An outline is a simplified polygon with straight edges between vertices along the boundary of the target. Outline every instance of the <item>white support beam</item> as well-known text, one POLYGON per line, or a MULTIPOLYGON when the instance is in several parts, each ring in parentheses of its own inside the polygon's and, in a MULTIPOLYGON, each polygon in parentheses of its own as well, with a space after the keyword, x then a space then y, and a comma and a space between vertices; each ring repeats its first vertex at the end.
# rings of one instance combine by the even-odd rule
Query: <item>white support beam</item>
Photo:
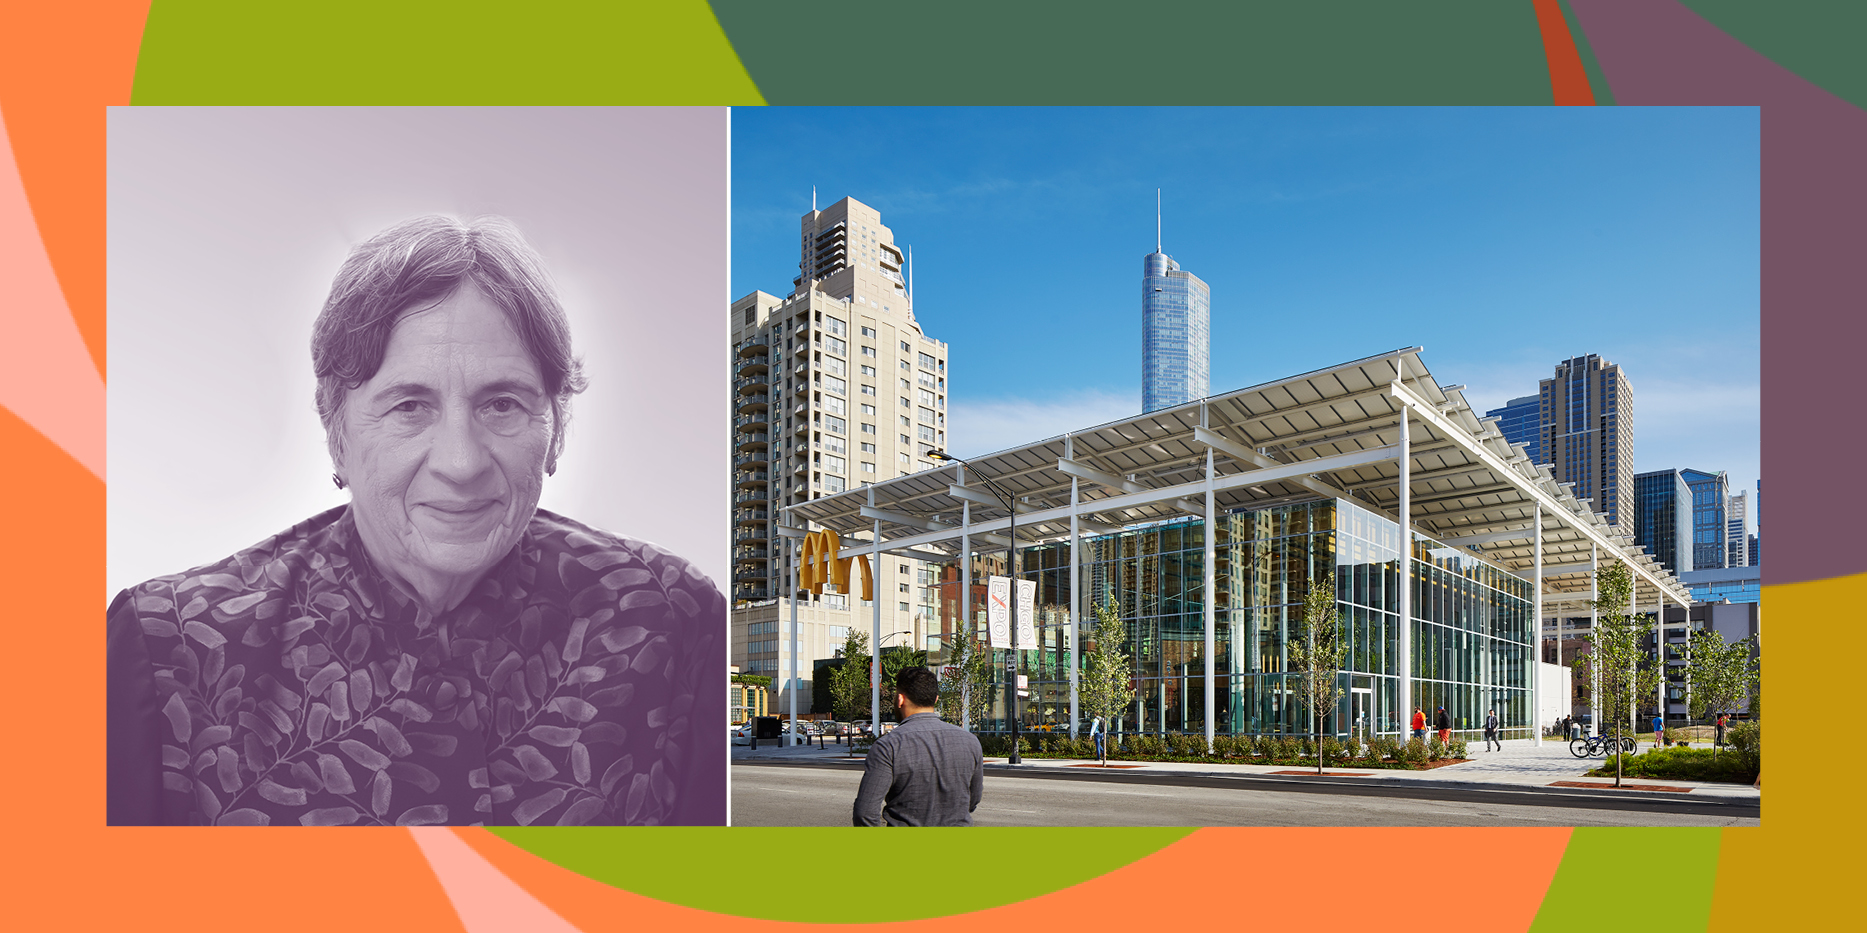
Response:
POLYGON ((1592 560, 1583 562, 1552 565, 1545 565, 1542 569, 1542 576, 1546 577, 1593 571, 1597 568, 1592 560))
MULTIPOLYGON (((1393 460, 1398 456, 1398 446, 1387 446, 1262 470, 1228 475, 1215 479, 1213 486, 1216 493, 1322 472, 1393 460)), ((1190 483, 1142 492, 1126 493, 1083 502, 1081 511, 1095 513, 1134 508, 1182 498, 1189 491, 1202 490, 1204 479, 1190 483)), ((914 547, 957 539, 962 531, 959 527, 939 525, 937 530, 890 540, 886 545, 889 549, 914 547)), ((1066 505, 1039 510, 1019 520, 1020 527, 1039 522, 1064 522, 1069 518, 1070 506, 1066 505)), ((971 533, 975 538, 983 533, 1007 531, 1010 523, 1008 517, 990 521, 971 523, 971 533)), ((842 549, 838 557, 851 557, 872 550, 867 547, 842 549)))
MULTIPOLYGON (((1276 468, 1286 465, 1203 427, 1194 427, 1194 440, 1212 450, 1226 455, 1242 465, 1264 469, 1276 468)), ((1294 479, 1296 484, 1319 494, 1333 498, 1349 498, 1348 492, 1316 479, 1312 475, 1294 479)))
MULTIPOLYGON (((1563 523, 1583 534, 1591 543, 1604 548, 1616 556, 1623 556, 1624 549, 1613 544, 1609 529, 1568 509, 1537 483, 1524 478, 1489 449, 1488 443, 1472 437, 1465 429, 1451 422, 1415 391, 1398 382, 1389 383, 1389 389, 1395 400, 1413 407, 1415 417, 1431 426, 1440 434, 1474 458, 1492 465, 1499 476, 1517 477, 1522 480, 1523 491, 1563 523)), ((1688 594, 1678 587, 1667 587, 1664 581, 1648 569, 1630 564, 1636 575, 1674 598, 1689 598, 1688 594)))
MULTIPOLYGON (((1004 501, 991 493, 958 484, 949 484, 949 495, 975 503, 998 507, 1004 507, 1004 501)), ((1026 514, 1037 510, 1033 507, 1013 500, 1013 507, 1019 514, 1026 514)))
POLYGON ((1462 547, 1473 547, 1508 541, 1530 541, 1535 537, 1536 531, 1534 525, 1526 525, 1517 529, 1465 536, 1440 538, 1441 543, 1462 547))
MULTIPOLYGON (((1154 487, 1149 487, 1093 468, 1068 458, 1060 458, 1058 462, 1059 471, 1074 478, 1085 479, 1108 487, 1120 489, 1130 493, 1141 493, 1153 491, 1154 487)), ((1181 510, 1194 514, 1203 514, 1203 506, 1189 499, 1175 497, 1167 500, 1167 504, 1181 510)))

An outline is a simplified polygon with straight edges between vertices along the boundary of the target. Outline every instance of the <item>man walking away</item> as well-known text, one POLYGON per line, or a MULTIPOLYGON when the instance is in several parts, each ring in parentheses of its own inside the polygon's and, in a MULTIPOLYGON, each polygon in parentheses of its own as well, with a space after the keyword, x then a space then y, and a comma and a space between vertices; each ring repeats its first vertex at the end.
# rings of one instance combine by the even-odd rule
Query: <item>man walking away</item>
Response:
POLYGON ((1412 738, 1424 738, 1425 734, 1426 719, 1424 713, 1420 708, 1416 707, 1412 714, 1411 723, 1412 738))
POLYGON ((1663 733, 1664 729, 1662 715, 1656 714, 1652 720, 1652 724, 1654 736, 1654 746, 1656 749, 1664 746, 1665 743, 1663 733))
POLYGON ((1440 745, 1449 744, 1452 726, 1450 717, 1443 706, 1437 708, 1434 725, 1440 745))
POLYGON ((898 726, 875 741, 866 755, 865 770, 854 805, 853 820, 855 826, 971 826, 973 813, 983 794, 983 757, 979 742, 970 732, 941 720, 937 713, 938 679, 924 667, 903 669, 896 677, 896 703, 901 719, 898 726))
POLYGON ((1719 713, 1715 721, 1715 727, 1714 744, 1722 747, 1725 743, 1725 736, 1727 721, 1727 716, 1723 713, 1719 713))
POLYGON ((1484 726, 1484 735, 1486 742, 1486 752, 1493 751, 1492 745, 1496 744, 1496 750, 1501 751, 1501 739, 1499 735, 1499 721, 1494 709, 1488 712, 1484 726))
POLYGON ((1103 718, 1097 715, 1094 719, 1090 733, 1094 744, 1097 760, 1106 768, 1106 730, 1103 718))

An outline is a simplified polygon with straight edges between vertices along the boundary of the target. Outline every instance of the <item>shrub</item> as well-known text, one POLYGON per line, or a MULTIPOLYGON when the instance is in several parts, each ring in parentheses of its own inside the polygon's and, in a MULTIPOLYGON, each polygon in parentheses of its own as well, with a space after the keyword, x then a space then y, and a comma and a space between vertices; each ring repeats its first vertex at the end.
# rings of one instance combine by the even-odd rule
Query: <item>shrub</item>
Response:
POLYGON ((1398 739, 1390 736, 1380 736, 1371 740, 1369 748, 1370 757, 1378 761, 1389 759, 1399 760, 1401 753, 1401 744, 1398 739))
POLYGON ((1726 742, 1737 753, 1760 763, 1761 742, 1760 737, 1760 721, 1753 720, 1734 723, 1726 728, 1726 742))
POLYGON ((1352 735, 1346 741, 1343 746, 1344 758, 1351 761, 1362 757, 1362 747, 1358 738, 1352 735))
POLYGON ((1421 738, 1415 737, 1409 739, 1406 744, 1400 747, 1396 755, 1397 760, 1408 765, 1423 765, 1429 761, 1429 752, 1426 744, 1421 738))
POLYGON ((1324 737, 1321 743, 1321 754, 1324 761, 1331 762, 1338 761, 1343 758, 1343 746, 1333 737, 1324 737))
POLYGON ((1178 734, 1169 737, 1168 743, 1172 754, 1179 757, 1204 757, 1207 753, 1207 745, 1203 734, 1178 734))
POLYGON ((1751 783, 1756 780, 1757 772, 1755 763, 1742 754, 1716 755, 1713 749, 1663 748, 1636 755, 1614 755, 1607 758, 1603 765, 1587 774, 1596 777, 1614 777, 1616 770, 1616 758, 1620 759, 1622 777, 1716 782, 1751 783))
POLYGON ((1426 745, 1428 761, 1436 761, 1446 757, 1446 746, 1435 736, 1428 740, 1426 745))
POLYGON ((1222 759, 1228 759, 1236 756, 1237 740, 1230 736, 1215 736, 1213 743, 1213 754, 1222 759))
POLYGON ((1468 758, 1468 740, 1460 738, 1454 738, 1447 747, 1446 758, 1462 760, 1468 758))

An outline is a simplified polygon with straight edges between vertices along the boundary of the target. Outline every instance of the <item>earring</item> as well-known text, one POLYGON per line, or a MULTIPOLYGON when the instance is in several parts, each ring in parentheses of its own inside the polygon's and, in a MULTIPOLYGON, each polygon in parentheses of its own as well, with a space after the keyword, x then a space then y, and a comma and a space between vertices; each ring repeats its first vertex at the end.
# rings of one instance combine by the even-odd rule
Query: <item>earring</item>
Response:
POLYGON ((338 474, 333 473, 331 477, 337 489, 341 490, 345 488, 347 484, 338 474))

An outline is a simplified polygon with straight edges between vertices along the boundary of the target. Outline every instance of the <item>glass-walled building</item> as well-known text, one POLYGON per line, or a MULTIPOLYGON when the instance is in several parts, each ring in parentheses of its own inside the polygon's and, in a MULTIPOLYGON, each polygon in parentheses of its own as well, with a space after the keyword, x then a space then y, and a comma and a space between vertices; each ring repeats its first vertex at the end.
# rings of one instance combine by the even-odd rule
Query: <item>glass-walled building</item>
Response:
MULTIPOLYGON (((1339 619, 1348 649, 1345 669, 1337 676, 1342 695, 1325 727, 1338 735, 1402 735, 1412 710, 1398 710, 1399 644, 1399 526, 1347 499, 1322 499, 1222 515, 1216 527, 1214 689, 1217 734, 1308 733, 1307 714, 1296 699, 1286 642, 1299 623, 1308 587, 1333 573, 1339 619)), ((1203 733, 1205 718, 1205 521, 1187 519, 1086 539, 1079 573, 1087 620, 1090 605, 1116 606, 1123 650, 1132 660, 1135 700, 1113 726, 1118 733, 1203 733)), ((1496 709, 1513 738, 1529 736, 1534 627, 1530 583, 1487 561, 1415 533, 1412 541, 1413 587, 1410 638, 1414 702, 1430 715, 1443 704, 1459 730, 1480 730, 1487 710, 1496 709)), ((1037 582, 1037 647, 1020 650, 1021 670, 1029 679, 1029 699, 1023 702, 1022 728, 1069 728, 1070 545, 1059 542, 1022 551, 1023 576, 1037 582)), ((961 576, 955 562, 942 568, 935 607, 943 633, 960 626, 961 576)), ((973 555, 973 631, 983 632, 985 577, 1004 572, 1005 553, 973 555)), ((1006 728, 1002 681, 995 686, 984 730, 1006 728)), ((994 668, 1002 677, 1007 652, 1000 650, 994 668)))

